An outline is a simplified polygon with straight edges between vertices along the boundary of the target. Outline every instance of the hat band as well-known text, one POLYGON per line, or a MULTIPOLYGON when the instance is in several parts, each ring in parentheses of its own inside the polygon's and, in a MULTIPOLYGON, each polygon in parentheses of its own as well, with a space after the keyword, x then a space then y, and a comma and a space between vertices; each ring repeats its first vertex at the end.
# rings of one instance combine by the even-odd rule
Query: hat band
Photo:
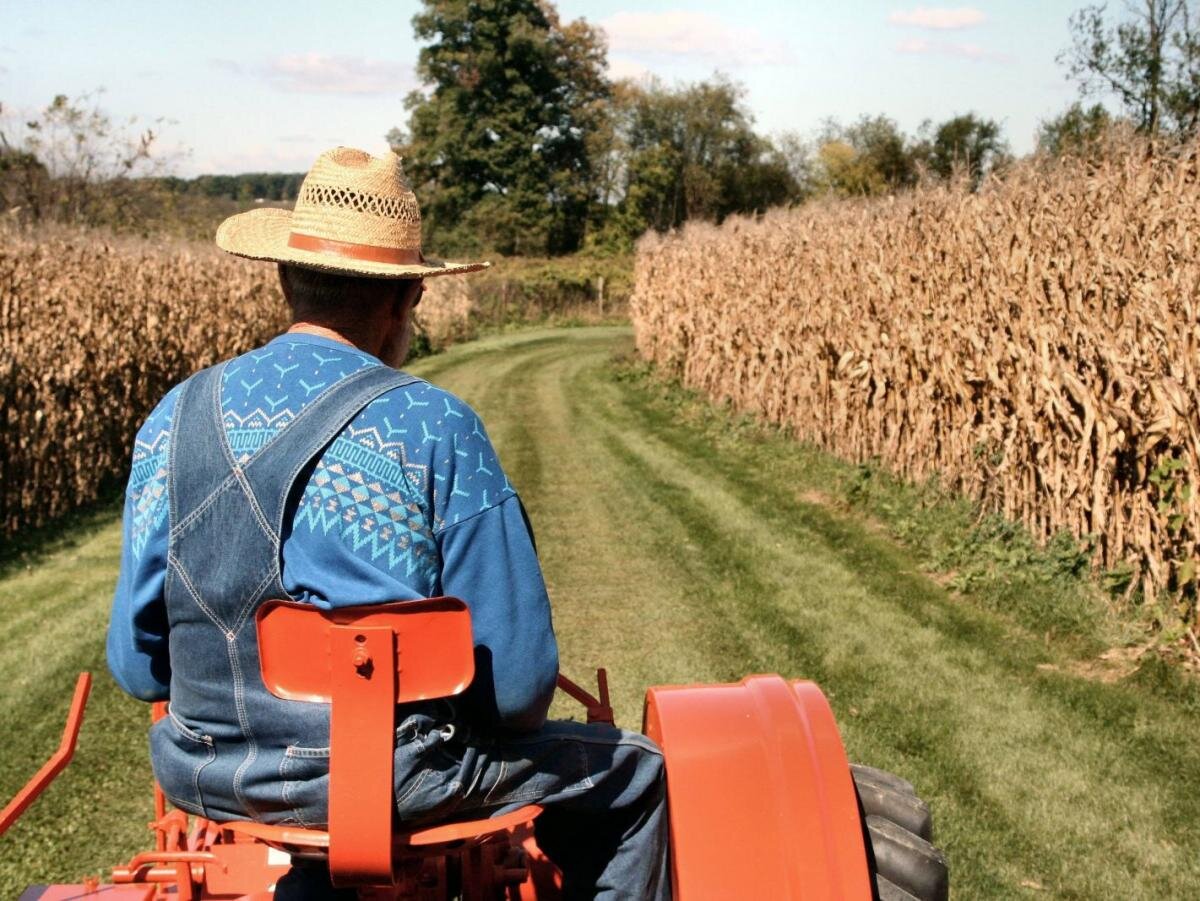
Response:
POLYGON ((318 253, 325 253, 357 260, 389 264, 412 265, 424 264, 425 260, 420 249, 386 247, 333 240, 290 232, 287 246, 297 249, 318 253))

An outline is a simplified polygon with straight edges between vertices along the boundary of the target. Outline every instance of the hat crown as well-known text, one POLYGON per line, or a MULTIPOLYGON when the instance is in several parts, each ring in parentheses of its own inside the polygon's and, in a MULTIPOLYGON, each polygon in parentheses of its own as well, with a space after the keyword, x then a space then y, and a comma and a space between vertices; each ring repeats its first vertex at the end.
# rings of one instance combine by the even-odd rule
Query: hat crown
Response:
POLYGON ((378 158, 356 148, 339 147, 321 154, 302 183, 292 216, 292 233, 327 240, 383 248, 421 250, 421 217, 416 198, 403 173, 400 157, 392 152, 378 158))

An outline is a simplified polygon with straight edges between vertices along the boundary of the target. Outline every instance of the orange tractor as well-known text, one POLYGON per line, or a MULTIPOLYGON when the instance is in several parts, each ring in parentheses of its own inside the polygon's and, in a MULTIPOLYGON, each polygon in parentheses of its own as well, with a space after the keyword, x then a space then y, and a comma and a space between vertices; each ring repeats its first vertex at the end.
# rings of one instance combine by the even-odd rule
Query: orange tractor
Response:
MULTIPOLYGON (((273 899, 277 882, 291 870, 290 886, 309 868, 345 892, 331 896, 367 899, 550 899, 562 896, 559 873, 534 842, 532 824, 541 811, 535 804, 494 818, 408 830, 393 817, 392 770, 396 704, 453 696, 465 690, 474 676, 470 616, 461 600, 437 599, 331 611, 280 600, 262 605, 257 621, 262 681, 279 698, 331 705, 328 831, 242 822, 217 822, 173 809, 155 786, 154 847, 111 869, 111 882, 29 887, 20 901, 62 901, 100 896, 107 901, 273 899)), ((949 896, 945 858, 933 847, 929 811, 907 782, 876 769, 849 765, 829 704, 816 684, 760 674, 733 684, 649 688, 646 694, 643 731, 661 746, 666 761, 674 895, 678 899, 880 899, 884 901, 942 901, 949 896)), ((66 765, 73 754, 90 685, 87 673, 79 678, 61 746, 0 817, 1 835, 66 765)), ((559 688, 585 706, 589 722, 613 722, 604 669, 599 671, 597 697, 560 676, 559 688)))

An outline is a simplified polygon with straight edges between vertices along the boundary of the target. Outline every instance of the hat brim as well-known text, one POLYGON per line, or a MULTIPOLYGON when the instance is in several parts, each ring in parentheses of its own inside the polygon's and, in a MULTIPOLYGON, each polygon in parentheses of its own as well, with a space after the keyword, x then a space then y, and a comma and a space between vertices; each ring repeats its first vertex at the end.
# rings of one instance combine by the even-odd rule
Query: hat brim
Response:
POLYGON ((248 259, 292 264, 307 268, 342 274, 382 278, 407 278, 462 274, 490 268, 491 262, 455 262, 426 259, 423 264, 396 264, 354 259, 333 254, 303 250, 289 246, 288 241, 291 230, 291 210, 262 208, 235 215, 223 221, 216 232, 216 244, 222 250, 248 259))

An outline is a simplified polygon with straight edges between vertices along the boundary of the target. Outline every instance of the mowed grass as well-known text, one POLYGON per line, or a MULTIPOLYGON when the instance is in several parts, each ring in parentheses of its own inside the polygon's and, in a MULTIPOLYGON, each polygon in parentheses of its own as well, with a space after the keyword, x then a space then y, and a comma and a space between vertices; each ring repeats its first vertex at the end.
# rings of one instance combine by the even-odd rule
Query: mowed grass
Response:
MULTIPOLYGON (((891 769, 912 780, 934 809, 937 842, 949 853, 955 897, 1191 898, 1200 882, 1200 704, 1190 689, 1164 688, 1152 669, 1111 685, 1071 674, 1082 643, 1054 640, 1011 617, 944 590, 872 520, 825 499, 840 464, 767 434, 687 416, 641 380, 621 377, 612 356, 630 344, 626 329, 595 328, 517 333, 461 346, 411 369, 456 392, 478 408, 531 515, 554 604, 564 672, 582 682, 596 666, 608 666, 620 723, 637 728, 643 689, 650 684, 731 680, 762 671, 818 680, 830 697, 852 759, 891 769)), ((103 638, 120 537, 114 514, 81 521, 70 540, 0 578, 0 671, 0 794, 12 793, 56 743, 76 671, 90 668, 98 679, 76 762, 0 844, 0 897, 13 897, 24 884, 96 874, 146 843, 150 805, 145 706, 119 695, 103 665, 103 638)), ((563 701, 555 713, 576 713, 563 701)))

